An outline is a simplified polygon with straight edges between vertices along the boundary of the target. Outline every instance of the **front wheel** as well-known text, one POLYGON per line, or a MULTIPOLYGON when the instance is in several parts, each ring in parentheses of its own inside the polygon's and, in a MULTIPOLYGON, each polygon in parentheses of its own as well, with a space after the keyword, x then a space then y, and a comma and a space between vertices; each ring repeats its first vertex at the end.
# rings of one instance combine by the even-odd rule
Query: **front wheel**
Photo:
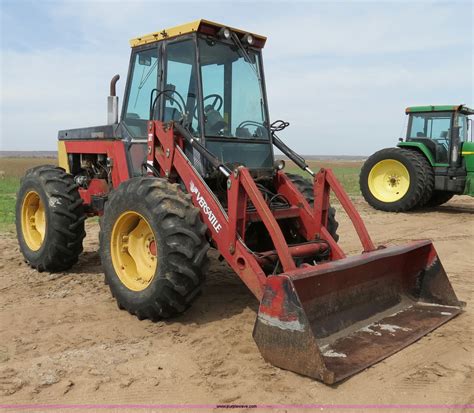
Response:
POLYGON ((190 197, 179 189, 178 185, 159 178, 133 178, 123 183, 109 195, 100 224, 100 253, 107 283, 120 308, 126 310, 140 319, 149 319, 154 320, 171 317, 185 311, 197 296, 204 281, 207 264, 207 252, 209 245, 205 237, 207 227, 200 219, 198 209, 193 206, 190 197))
POLYGON ((362 194, 367 202, 376 209, 391 212, 403 212, 423 205, 432 195, 434 183, 434 171, 424 156, 414 151, 398 148, 388 148, 379 151, 369 157, 362 167, 359 181, 362 194))

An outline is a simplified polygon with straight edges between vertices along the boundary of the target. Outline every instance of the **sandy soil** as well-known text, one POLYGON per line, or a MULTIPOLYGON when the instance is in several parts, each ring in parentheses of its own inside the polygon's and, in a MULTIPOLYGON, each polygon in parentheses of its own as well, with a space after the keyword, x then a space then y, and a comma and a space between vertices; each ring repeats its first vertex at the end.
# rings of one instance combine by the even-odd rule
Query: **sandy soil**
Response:
MULTIPOLYGON (((357 198, 356 203, 376 243, 398 244, 410 239, 429 238, 433 240, 459 298, 467 303, 466 312, 404 350, 335 387, 328 387, 318 382, 268 365, 261 357, 251 335, 258 303, 226 265, 218 262, 214 252, 211 268, 203 294, 185 315, 170 322, 141 321, 118 309, 104 282, 98 252, 98 226, 95 222, 88 223, 85 251, 77 265, 70 272, 56 274, 38 273, 23 264, 13 233, 0 235, 0 403, 274 403, 449 404, 474 403, 473 298, 474 238, 474 198, 458 197, 434 211, 403 214, 388 214, 377 212, 357 198)), ((342 247, 354 252, 358 251, 358 242, 343 214, 339 214, 342 247)))

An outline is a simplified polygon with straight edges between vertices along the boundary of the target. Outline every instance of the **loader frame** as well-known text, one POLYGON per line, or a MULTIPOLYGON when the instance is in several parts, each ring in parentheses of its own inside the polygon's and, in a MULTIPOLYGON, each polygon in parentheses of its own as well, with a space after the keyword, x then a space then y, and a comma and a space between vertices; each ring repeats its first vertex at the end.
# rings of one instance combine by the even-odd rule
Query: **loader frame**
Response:
POLYGON ((283 171, 277 170, 274 175, 274 182, 278 193, 283 195, 291 205, 287 209, 271 210, 262 195, 248 169, 242 166, 235 169, 227 178, 227 211, 222 205, 186 156, 183 149, 185 144, 184 138, 174 130, 173 123, 164 123, 160 121, 150 121, 148 128, 148 150, 147 163, 171 180, 179 178, 191 195, 194 205, 200 209, 203 220, 208 226, 213 243, 229 264, 256 297, 261 300, 268 275, 260 268, 263 261, 271 258, 279 260, 284 272, 292 271, 295 275, 307 272, 307 264, 301 268, 297 268, 294 257, 313 254, 327 250, 331 261, 345 258, 346 255, 330 234, 327 228, 329 201, 331 189, 351 220, 358 235, 365 253, 376 249, 358 212, 331 170, 322 168, 314 178, 314 208, 311 208, 307 201, 283 171), (269 233, 275 247, 274 251, 255 253, 249 250, 244 241, 246 222, 262 220, 269 233), (300 223, 300 232, 308 242, 289 246, 278 223, 278 219, 297 218, 300 223), (254 205, 256 211, 247 211, 246 205, 248 200, 254 205))

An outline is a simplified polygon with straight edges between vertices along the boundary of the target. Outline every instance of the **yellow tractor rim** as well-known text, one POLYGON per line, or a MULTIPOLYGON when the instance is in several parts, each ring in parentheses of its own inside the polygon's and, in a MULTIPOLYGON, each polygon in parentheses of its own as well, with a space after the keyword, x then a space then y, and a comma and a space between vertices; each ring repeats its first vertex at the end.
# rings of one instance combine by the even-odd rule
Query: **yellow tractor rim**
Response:
POLYGON ((44 241, 46 230, 46 217, 44 205, 38 193, 34 191, 29 191, 23 199, 21 210, 21 225, 23 237, 29 249, 33 251, 36 251, 40 249, 44 241))
POLYGON ((388 160, 383 160, 374 165, 369 174, 368 181, 369 190, 374 197, 380 201, 389 203, 390 202, 396 202, 405 196, 409 189, 410 183, 410 176, 406 167, 399 161, 392 159, 386 159, 388 160))
POLYGON ((133 211, 128 211, 121 214, 113 226, 111 237, 111 253, 113 265, 116 273, 123 284, 129 289, 133 291, 141 291, 147 288, 154 278, 157 266, 157 247, 154 234, 149 223, 141 214, 133 211))

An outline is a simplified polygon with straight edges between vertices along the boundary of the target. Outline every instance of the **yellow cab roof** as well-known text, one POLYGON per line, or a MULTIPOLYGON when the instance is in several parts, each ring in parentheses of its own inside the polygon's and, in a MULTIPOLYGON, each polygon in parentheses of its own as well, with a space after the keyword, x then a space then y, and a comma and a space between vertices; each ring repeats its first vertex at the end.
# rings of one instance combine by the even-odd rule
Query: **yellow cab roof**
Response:
POLYGON ((239 34, 244 34, 249 33, 257 39, 260 46, 262 48, 266 40, 266 37, 227 26, 204 19, 200 19, 192 22, 155 32, 131 39, 130 42, 131 47, 134 47, 167 39, 194 32, 201 32, 209 34, 216 32, 222 28, 226 27, 239 34))

